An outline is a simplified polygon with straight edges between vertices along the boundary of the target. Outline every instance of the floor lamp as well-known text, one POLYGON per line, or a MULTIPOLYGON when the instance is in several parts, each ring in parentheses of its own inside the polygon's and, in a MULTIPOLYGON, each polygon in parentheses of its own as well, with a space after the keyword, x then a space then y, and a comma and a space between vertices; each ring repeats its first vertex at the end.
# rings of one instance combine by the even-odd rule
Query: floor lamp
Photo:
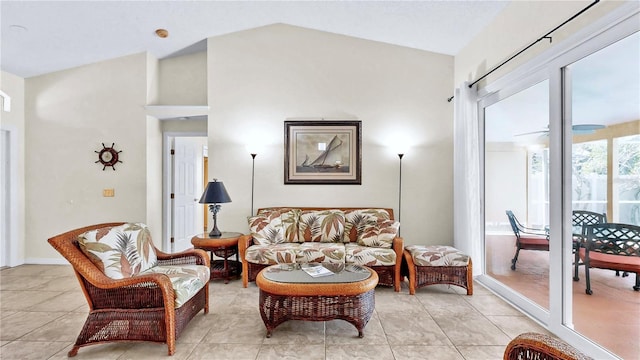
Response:
POLYGON ((252 171, 251 190, 251 214, 249 215, 253 216, 254 214, 254 193, 255 173, 255 158, 258 154, 253 152, 250 154, 252 158, 252 171))
MULTIPOLYGON (((401 209, 402 189, 402 159, 404 154, 402 153, 398 153, 399 161, 399 186, 398 207, 398 222, 400 222, 401 218, 401 209)), ((398 235, 400 235, 400 229, 398 229, 398 235)))

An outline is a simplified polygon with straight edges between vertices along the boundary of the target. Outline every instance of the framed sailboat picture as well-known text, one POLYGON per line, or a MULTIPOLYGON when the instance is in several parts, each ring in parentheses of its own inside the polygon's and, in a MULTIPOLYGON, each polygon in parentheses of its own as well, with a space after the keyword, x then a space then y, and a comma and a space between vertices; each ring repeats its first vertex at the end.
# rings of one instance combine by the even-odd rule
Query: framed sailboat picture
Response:
POLYGON ((361 121, 353 121, 316 120, 312 121, 285 121, 285 135, 284 184, 361 184, 361 121))

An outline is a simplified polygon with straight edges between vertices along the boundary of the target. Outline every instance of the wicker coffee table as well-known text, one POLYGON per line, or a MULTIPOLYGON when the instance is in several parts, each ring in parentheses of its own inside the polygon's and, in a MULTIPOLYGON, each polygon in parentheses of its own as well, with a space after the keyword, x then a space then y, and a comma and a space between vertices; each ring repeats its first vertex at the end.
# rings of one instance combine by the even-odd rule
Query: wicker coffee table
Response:
POLYGON ((257 285, 260 289, 260 313, 267 329, 267 338, 271 337, 272 331, 283 322, 290 320, 323 321, 338 319, 344 320, 354 325, 358 331, 359 337, 364 337, 363 330, 372 316, 375 305, 375 288, 378 282, 378 277, 376 272, 367 267, 348 267, 341 269, 333 269, 336 273, 331 275, 319 277, 312 277, 301 269, 298 264, 281 264, 268 267, 259 273, 256 280, 257 285))

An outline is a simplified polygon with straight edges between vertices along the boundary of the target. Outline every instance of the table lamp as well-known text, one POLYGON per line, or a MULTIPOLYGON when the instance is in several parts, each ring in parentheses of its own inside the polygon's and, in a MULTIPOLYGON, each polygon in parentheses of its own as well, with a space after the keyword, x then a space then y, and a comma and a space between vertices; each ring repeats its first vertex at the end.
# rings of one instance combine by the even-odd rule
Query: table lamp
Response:
POLYGON ((222 235, 221 231, 217 228, 217 213, 220 211, 221 207, 220 203, 232 202, 222 182, 218 182, 217 179, 213 179, 213 181, 208 183, 202 196, 199 201, 199 203, 206 204, 210 204, 209 209, 213 214, 213 219, 214 223, 212 231, 209 233, 209 237, 213 238, 218 237, 222 235))

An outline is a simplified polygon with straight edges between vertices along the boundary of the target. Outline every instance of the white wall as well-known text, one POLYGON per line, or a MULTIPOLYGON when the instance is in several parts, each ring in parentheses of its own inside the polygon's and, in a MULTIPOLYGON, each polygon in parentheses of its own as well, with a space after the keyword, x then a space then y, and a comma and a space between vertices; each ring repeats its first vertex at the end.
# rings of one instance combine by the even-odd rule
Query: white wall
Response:
MULTIPOLYGON (((590 4, 590 1, 511 1, 503 11, 464 48, 455 57, 455 82, 456 86, 465 81, 474 81, 516 53, 541 37, 590 4)), ((570 35, 624 3, 623 1, 601 1, 575 19, 553 33, 553 42, 542 40, 479 83, 481 85, 488 83, 506 74, 548 48, 560 43, 570 35)))
MULTIPOLYGON (((161 121, 154 117, 150 116, 146 116, 146 148, 145 152, 146 158, 146 218, 145 222, 148 226, 151 232, 155 243, 158 248, 162 248, 162 226, 163 222, 162 211, 163 202, 162 189, 162 180, 163 176, 162 167, 162 146, 163 138, 161 121)), ((157 103, 159 95, 160 75, 160 62, 154 57, 147 53, 146 56, 146 83, 147 87, 146 100, 145 104, 152 104, 157 103)))
POLYGON ((508 224, 508 219, 504 210, 512 210, 521 222, 526 222, 527 216, 527 155, 526 148, 516 146, 512 144, 498 143, 500 144, 487 144, 485 150, 485 222, 493 224, 499 223, 508 224))
POLYGON ((409 146, 403 161, 402 235, 406 244, 419 243, 452 244, 452 103, 445 102, 453 87, 453 57, 281 24, 210 38, 208 42, 208 103, 211 108, 208 123, 210 176, 223 180, 233 202, 223 205, 219 217, 219 228, 228 231, 248 231, 246 219, 250 212, 251 158, 245 147, 250 141, 263 141, 266 145, 256 158, 255 208, 280 205, 303 206, 378 206, 394 208, 397 215, 398 197, 398 157, 391 147, 401 141, 409 146), (284 185, 284 121, 291 118, 362 119, 362 185, 284 185), (430 229, 429 236, 425 231, 425 225, 430 229))
POLYGON ((15 147, 16 153, 14 158, 15 162, 14 166, 15 172, 11 174, 16 182, 13 206, 15 210, 14 214, 16 225, 15 229, 12 229, 13 238, 12 242, 16 248, 13 252, 15 256, 9 264, 18 264, 24 261, 24 252, 25 208, 25 190, 23 185, 25 180, 25 119, 24 88, 25 84, 24 79, 6 72, 0 72, 0 89, 11 97, 11 112, 4 112, 0 107, 0 128, 13 132, 14 138, 16 141, 15 147))
POLYGON ((160 73, 159 104, 168 105, 207 105, 207 53, 203 51, 197 53, 176 57, 161 60, 159 68, 160 73))
MULTIPOLYGON (((147 84, 147 55, 142 53, 27 79, 25 87, 26 140, 32 146, 26 147, 26 217, 28 221, 25 244, 27 262, 44 262, 61 257, 45 242, 49 237, 78 227, 109 221, 136 221, 147 222, 147 188, 157 181, 161 181, 161 177, 148 179, 148 166, 147 147, 148 124, 144 109, 148 94, 153 92, 153 84, 147 84), (97 159, 96 151, 102 148, 101 142, 109 146, 114 142, 116 150, 121 150, 122 163, 117 164, 115 172, 109 168, 103 171, 101 165, 94 163, 97 159), (103 197, 101 191, 106 188, 115 188, 115 197, 103 197)), ((154 238, 160 240, 161 229, 152 228, 154 238)))

